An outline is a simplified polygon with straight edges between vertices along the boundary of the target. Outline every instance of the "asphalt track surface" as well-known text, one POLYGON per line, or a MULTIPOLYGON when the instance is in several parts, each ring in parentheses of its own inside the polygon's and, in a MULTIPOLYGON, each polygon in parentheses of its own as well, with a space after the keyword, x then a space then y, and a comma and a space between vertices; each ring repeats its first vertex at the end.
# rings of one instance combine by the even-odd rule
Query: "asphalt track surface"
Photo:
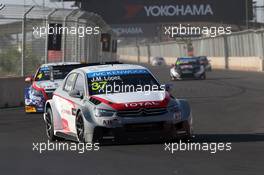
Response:
MULTIPOLYGON (((264 175, 264 73, 226 71, 214 71, 207 74, 207 80, 202 81, 192 80, 172 82, 174 86, 173 94, 178 97, 188 99, 192 107, 194 116, 195 142, 232 142, 232 151, 220 151, 214 154, 209 151, 187 151, 183 152, 177 151, 172 154, 168 151, 164 151, 164 142, 147 144, 139 143, 127 145, 114 145, 102 146, 99 151, 87 152, 80 154, 78 152, 64 151, 47 151, 40 154, 38 151, 32 151, 33 147, 32 143, 41 142, 47 142, 42 115, 38 114, 30 115, 25 115, 21 108, 11 109, 0 109, 0 175, 7 175, 24 174, 45 175, 49 174, 64 175, 68 174, 103 175, 121 175, 126 174, 131 175, 140 174, 163 175, 190 175, 194 174, 235 175, 264 175)), ((163 67, 161 68, 150 68, 162 82, 170 82, 168 68, 163 67)))

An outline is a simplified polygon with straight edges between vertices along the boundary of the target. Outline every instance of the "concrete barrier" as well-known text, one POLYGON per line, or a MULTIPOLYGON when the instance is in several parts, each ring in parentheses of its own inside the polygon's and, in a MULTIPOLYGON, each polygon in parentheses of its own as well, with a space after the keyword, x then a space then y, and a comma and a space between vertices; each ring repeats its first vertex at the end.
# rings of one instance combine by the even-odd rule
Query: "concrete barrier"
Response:
POLYGON ((7 107, 11 107, 22 106, 24 102, 24 89, 26 85, 26 84, 23 77, 19 78, 13 77, 12 78, 8 77, 9 78, 0 78, 0 108, 7 107))
POLYGON ((225 62, 225 58, 223 57, 211 57, 207 58, 209 59, 213 69, 225 69, 226 65, 225 62))
POLYGON ((229 57, 229 69, 233 70, 237 70, 254 71, 262 71, 263 69, 263 60, 258 57, 229 57))
POLYGON ((119 58, 120 61, 136 62, 138 62, 138 57, 137 56, 125 55, 120 55, 119 58))
MULTIPOLYGON (((264 71, 264 60, 259 57, 229 57, 228 60, 229 69, 232 70, 252 71, 264 71)), ((208 59, 209 59, 213 69, 225 69, 226 65, 225 58, 223 57, 208 57, 208 59)), ((138 56, 120 55, 120 61, 126 61, 138 63, 138 56)), ((164 57, 165 60, 167 65, 175 64, 176 60, 176 58, 174 57, 164 57)), ((140 63, 148 63, 148 57, 146 56, 141 56, 139 60, 140 63)))
POLYGON ((148 63, 148 57, 146 56, 141 56, 140 58, 140 62, 143 63, 148 63))

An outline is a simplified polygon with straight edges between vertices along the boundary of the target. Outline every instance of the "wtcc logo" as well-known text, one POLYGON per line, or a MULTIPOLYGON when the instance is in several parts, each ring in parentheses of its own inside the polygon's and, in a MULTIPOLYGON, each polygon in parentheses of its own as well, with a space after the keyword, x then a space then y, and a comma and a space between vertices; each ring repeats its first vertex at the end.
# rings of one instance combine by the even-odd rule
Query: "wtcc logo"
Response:
POLYGON ((6 6, 4 4, 0 3, 0 10, 1 10, 6 6))

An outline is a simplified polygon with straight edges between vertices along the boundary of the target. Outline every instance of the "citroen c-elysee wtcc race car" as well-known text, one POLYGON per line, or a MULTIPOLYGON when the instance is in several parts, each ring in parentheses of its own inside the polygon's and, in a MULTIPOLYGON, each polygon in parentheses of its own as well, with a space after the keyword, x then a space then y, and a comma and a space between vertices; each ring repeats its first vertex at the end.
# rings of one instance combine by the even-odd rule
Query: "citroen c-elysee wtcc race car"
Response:
POLYGON ((203 79, 202 80, 206 79, 206 73, 204 65, 203 66, 198 58, 199 57, 193 57, 189 58, 178 58, 175 65, 170 69, 170 75, 172 80, 179 80, 187 78, 203 79))
POLYGON ((165 90, 167 86, 162 86, 147 68, 138 65, 122 64, 103 64, 105 65, 90 66, 72 70, 64 80, 62 84, 54 93, 53 98, 47 101, 45 107, 44 118, 46 125, 46 132, 49 139, 54 140, 61 138, 83 142, 99 142, 110 139, 119 142, 135 136, 137 138, 145 136, 152 138, 166 138, 170 139, 178 137, 190 138, 192 131, 192 116, 190 106, 186 100, 176 99, 165 90), (148 87, 146 92, 131 87, 148 87), (156 88, 151 89, 152 86, 156 88))
POLYGON ((51 99, 52 95, 56 88, 58 88, 60 84, 61 86, 62 81, 69 72, 74 69, 77 68, 85 66, 87 64, 81 64, 77 62, 63 62, 59 63, 50 63, 41 65, 38 69, 34 77, 28 77, 24 80, 31 85, 26 87, 24 92, 25 106, 25 112, 28 113, 43 112, 46 100, 51 99))

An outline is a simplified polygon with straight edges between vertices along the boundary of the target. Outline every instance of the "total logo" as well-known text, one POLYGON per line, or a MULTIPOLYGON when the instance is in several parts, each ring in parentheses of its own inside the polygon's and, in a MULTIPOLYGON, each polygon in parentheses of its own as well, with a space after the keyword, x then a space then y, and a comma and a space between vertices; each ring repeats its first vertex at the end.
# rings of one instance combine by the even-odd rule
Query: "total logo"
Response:
POLYGON ((150 17, 169 16, 185 16, 189 15, 194 16, 201 16, 214 15, 214 13, 210 4, 202 4, 198 5, 158 5, 148 6, 144 6, 144 10, 145 10, 147 16, 150 17))
POLYGON ((129 108, 129 107, 133 108, 142 107, 149 107, 154 106, 158 106, 161 104, 158 102, 136 102, 134 103, 127 103, 126 102, 125 107, 129 108))

